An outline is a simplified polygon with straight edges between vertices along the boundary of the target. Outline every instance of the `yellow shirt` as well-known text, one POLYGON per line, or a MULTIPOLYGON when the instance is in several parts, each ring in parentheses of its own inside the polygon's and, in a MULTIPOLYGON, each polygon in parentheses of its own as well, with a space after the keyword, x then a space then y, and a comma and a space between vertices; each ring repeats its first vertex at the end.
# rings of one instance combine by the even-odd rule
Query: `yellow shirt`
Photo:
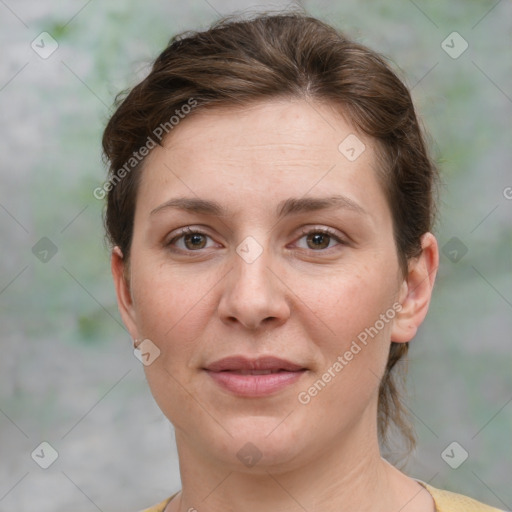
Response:
MULTIPOLYGON (((503 512, 503 511, 484 504, 466 496, 458 494, 448 491, 435 488, 421 481, 415 480, 427 489, 434 499, 436 512, 503 512)), ((146 509, 141 512, 163 512, 166 506, 178 493, 175 494, 161 503, 153 507, 146 509)))

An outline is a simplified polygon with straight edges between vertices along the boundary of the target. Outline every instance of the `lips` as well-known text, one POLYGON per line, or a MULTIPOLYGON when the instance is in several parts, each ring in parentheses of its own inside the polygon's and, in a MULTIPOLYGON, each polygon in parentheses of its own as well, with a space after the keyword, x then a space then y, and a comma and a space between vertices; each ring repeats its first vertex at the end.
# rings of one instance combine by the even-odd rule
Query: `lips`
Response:
POLYGON ((239 356, 233 356, 218 360, 208 365, 206 369, 213 372, 228 371, 236 371, 240 373, 258 374, 275 373, 279 371, 298 371, 306 368, 283 359, 271 356, 263 357, 253 360, 239 356))
POLYGON ((270 394, 274 394, 300 379, 307 369, 299 365, 280 358, 268 356, 253 360, 239 356, 234 356, 218 360, 208 365, 204 369, 218 386, 236 395, 247 397, 262 397, 270 394))

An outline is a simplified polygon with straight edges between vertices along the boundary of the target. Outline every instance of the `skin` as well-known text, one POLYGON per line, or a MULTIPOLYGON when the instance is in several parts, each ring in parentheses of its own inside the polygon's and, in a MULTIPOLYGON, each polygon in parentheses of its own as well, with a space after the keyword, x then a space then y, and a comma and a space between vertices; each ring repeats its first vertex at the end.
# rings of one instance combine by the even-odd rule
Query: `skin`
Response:
POLYGON ((166 512, 186 511, 193 508, 203 512, 232 511, 372 511, 433 512, 433 499, 424 488, 381 458, 377 438, 377 395, 391 341, 402 343, 412 339, 427 312, 438 265, 438 245, 432 233, 422 235, 422 256, 410 261, 408 274, 402 277, 393 236, 391 212, 375 174, 376 157, 372 140, 359 133, 329 105, 298 100, 274 100, 257 103, 241 111, 220 107, 187 117, 147 159, 138 193, 129 266, 118 248, 112 252, 112 268, 121 316, 134 340, 150 339, 161 353, 144 371, 156 402, 175 427, 183 491, 166 507, 166 512), (238 397, 220 388, 201 368, 215 360, 234 354, 252 357, 275 354, 308 368, 299 381, 272 395, 259 398, 238 397), (305 391, 349 348, 353 340, 396 303, 402 308, 379 332, 306 406, 298 402, 298 393, 305 391), (279 219, 276 205, 287 198, 324 197, 336 193, 347 197, 365 210, 365 214, 346 207, 295 213, 279 219), (175 197, 200 198, 217 201, 229 212, 226 216, 217 216, 165 207, 152 214, 153 210, 175 197), (349 134, 355 134, 367 147, 352 163, 337 148, 349 134), (263 251, 251 264, 238 255, 236 248, 249 235, 257 241, 263 251), (252 467, 245 466, 236 454, 248 441, 256 446, 262 458, 252 467), (175 239, 180 227, 198 227, 207 236, 175 239), (317 228, 331 228, 337 236, 310 240, 301 229, 317 232, 317 228))

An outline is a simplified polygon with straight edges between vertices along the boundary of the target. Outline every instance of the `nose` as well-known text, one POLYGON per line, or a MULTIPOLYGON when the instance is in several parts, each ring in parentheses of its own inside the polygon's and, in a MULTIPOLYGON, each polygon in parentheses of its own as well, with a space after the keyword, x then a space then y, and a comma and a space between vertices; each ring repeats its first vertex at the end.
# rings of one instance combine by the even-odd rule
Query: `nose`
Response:
POLYGON ((250 330, 256 330, 270 324, 277 326, 282 325, 290 315, 290 308, 287 300, 286 285, 280 280, 278 271, 272 269, 271 255, 268 250, 264 250, 256 259, 245 258, 243 252, 233 254, 233 262, 234 268, 227 275, 224 281, 224 286, 218 308, 218 314, 223 322, 230 325, 239 324, 250 330))

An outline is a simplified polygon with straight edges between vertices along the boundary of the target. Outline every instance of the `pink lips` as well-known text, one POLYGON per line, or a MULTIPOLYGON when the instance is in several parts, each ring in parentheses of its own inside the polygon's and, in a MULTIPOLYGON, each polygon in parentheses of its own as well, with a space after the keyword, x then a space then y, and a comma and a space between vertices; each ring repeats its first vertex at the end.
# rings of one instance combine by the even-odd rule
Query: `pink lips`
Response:
POLYGON ((260 397, 274 393, 297 381, 307 369, 284 359, 273 357, 262 357, 255 360, 251 360, 241 356, 234 356, 222 359, 208 365, 205 370, 215 382, 225 389, 237 395, 242 396, 260 397))

